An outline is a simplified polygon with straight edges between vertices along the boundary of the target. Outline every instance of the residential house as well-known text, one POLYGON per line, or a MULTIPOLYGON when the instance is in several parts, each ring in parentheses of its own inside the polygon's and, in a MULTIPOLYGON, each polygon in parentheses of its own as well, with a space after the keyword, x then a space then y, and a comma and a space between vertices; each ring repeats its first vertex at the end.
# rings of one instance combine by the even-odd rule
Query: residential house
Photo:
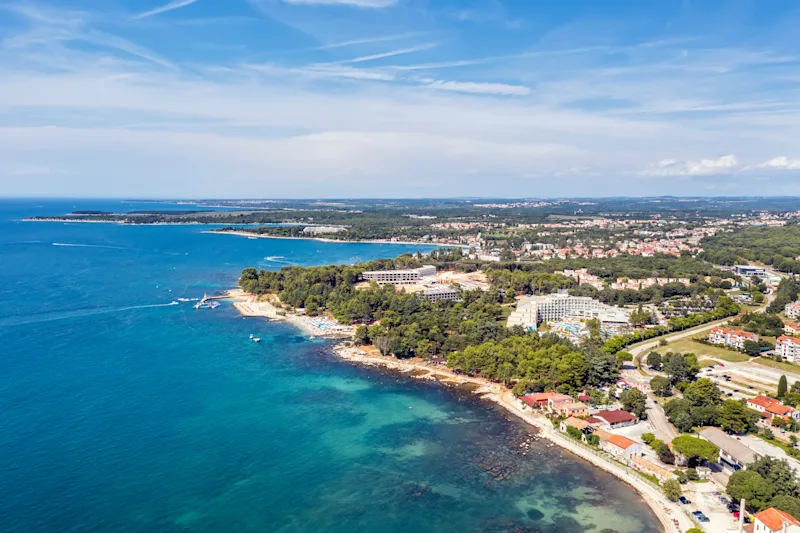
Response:
POLYGON ((649 461, 643 457, 639 456, 635 456, 628 460, 628 466, 641 472, 655 476, 660 482, 677 478, 677 476, 674 472, 669 470, 649 461))
POLYGON ((576 428, 585 433, 589 433, 593 430, 592 425, 588 420, 574 417, 570 417, 560 422, 560 430, 566 433, 567 427, 571 426, 576 428))
POLYGON ((744 341, 752 341, 757 342, 759 338, 757 334, 740 330, 733 330, 728 328, 716 327, 710 330, 708 337, 708 341, 713 344, 722 345, 740 350, 744 350, 744 341))
POLYGON ((762 414, 763 417, 770 421, 775 417, 779 417, 785 419, 789 419, 800 420, 800 412, 790 407, 783 404, 779 400, 760 394, 757 397, 747 400, 747 407, 755 410, 762 414))
POLYGON ((785 512, 772 507, 755 514, 753 518, 753 533, 800 533, 800 520, 785 512))
POLYGON ((559 416, 574 417, 584 417, 588 416, 588 405, 581 402, 576 402, 571 398, 554 401, 552 398, 548 403, 548 408, 551 413, 559 416))
POLYGON ((797 301, 786 304, 784 310, 786 316, 795 319, 800 318, 800 301, 797 301))
POLYGON ((634 415, 628 412, 620 410, 603 410, 591 415, 595 418, 602 420, 603 424, 603 429, 614 429, 628 426, 636 424, 638 422, 638 418, 634 415))
POLYGON ((800 327, 797 323, 791 322, 787 323, 784 327, 784 332, 785 334, 790 336, 797 335, 800 331, 800 327))
POLYGON ((541 393, 531 393, 518 398, 524 403, 533 408, 547 408, 549 400, 554 399, 558 401, 571 399, 570 396, 554 392, 545 392, 541 393))
POLYGON ((613 434, 599 428, 593 433, 600 438, 600 448, 616 458, 617 459, 626 463, 633 457, 638 455, 642 455, 642 444, 639 443, 621 435, 613 434))
POLYGON ((795 362, 800 359, 800 338, 791 336, 779 336, 776 342, 775 349, 775 353, 790 362, 795 362))
POLYGON ((718 428, 710 427, 701 430, 698 436, 716 445, 720 449, 718 461, 722 466, 735 471, 746 468, 746 466, 754 462, 758 456, 754 451, 746 446, 736 438, 730 436, 718 428))

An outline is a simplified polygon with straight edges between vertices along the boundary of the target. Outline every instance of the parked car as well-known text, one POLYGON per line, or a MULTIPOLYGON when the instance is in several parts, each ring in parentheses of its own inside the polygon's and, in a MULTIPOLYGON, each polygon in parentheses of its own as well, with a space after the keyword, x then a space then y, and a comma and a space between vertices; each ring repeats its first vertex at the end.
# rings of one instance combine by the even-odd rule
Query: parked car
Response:
POLYGON ((734 394, 735 393, 738 393, 739 391, 739 389, 733 389, 734 394))
POLYGON ((727 393, 726 395, 727 397, 731 397, 734 395, 731 393, 727 393))
POLYGON ((707 516, 705 515, 700 511, 695 511, 691 513, 693 514, 692 515, 701 522, 708 522, 709 520, 707 516))
POLYGON ((685 496, 680 496, 678 499, 678 501, 682 504, 687 505, 691 503, 690 499, 689 501, 685 496))

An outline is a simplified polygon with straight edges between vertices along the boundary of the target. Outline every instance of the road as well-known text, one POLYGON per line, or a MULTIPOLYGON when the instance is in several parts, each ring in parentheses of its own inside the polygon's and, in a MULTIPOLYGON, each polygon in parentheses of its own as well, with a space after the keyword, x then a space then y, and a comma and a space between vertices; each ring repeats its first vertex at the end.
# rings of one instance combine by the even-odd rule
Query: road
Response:
MULTIPOLYGON (((697 335, 727 322, 731 317, 704 324, 696 327, 666 335, 631 347, 628 351, 633 355, 634 367, 622 370, 623 378, 634 383, 648 383, 653 376, 647 372, 641 362, 642 356, 650 351, 659 347, 661 339, 672 341, 697 335)), ((680 434, 669 421, 664 411, 656 401, 655 396, 649 391, 647 395, 648 419, 654 429, 669 440, 671 440, 680 434)), ((763 305, 753 312, 762 314, 774 298, 775 294, 770 294, 763 305)))

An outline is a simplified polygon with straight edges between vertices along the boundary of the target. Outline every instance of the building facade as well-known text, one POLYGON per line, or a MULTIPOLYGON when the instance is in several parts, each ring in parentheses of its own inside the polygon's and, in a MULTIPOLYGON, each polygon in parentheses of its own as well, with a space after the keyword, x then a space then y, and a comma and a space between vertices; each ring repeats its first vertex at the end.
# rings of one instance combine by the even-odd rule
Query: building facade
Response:
POLYGON ((735 265, 731 270, 736 274, 748 278, 753 276, 762 277, 766 275, 766 271, 764 268, 751 265, 735 265))
POLYGON ((363 280, 374 281, 379 285, 384 285, 388 284, 395 285, 402 285, 419 284, 423 277, 435 276, 436 272, 435 266, 427 265, 415 269, 401 270, 367 271, 362 273, 363 280))
POLYGON ((778 400, 761 394, 747 401, 747 407, 764 414, 769 417, 770 420, 775 417, 785 418, 786 419, 790 418, 794 420, 800 420, 800 412, 784 404, 778 400))
POLYGON ((710 330, 708 337, 708 341, 713 344, 728 346, 740 350, 744 350, 744 341, 748 341, 758 342, 759 338, 757 334, 740 330, 733 330, 728 328, 716 327, 710 330))
POLYGON ((588 319, 596 318, 605 323, 615 323, 619 324, 628 323, 629 317, 627 313, 620 308, 612 307, 592 298, 571 296, 564 290, 553 294, 544 296, 532 296, 524 297, 518 301, 516 309, 508 318, 508 326, 520 325, 527 329, 534 330, 544 321, 554 321, 566 316, 571 316, 588 319))
POLYGON ((791 363, 800 360, 800 338, 789 336, 779 336, 776 342, 775 349, 775 353, 791 363))
POLYGON ((718 461, 720 465, 734 471, 746 468, 750 464, 754 462, 758 457, 756 453, 742 443, 727 434, 719 428, 710 427, 704 429, 699 432, 699 436, 715 445, 720 449, 718 461))
POLYGON ((795 319, 800 318, 800 302, 791 302, 785 305, 784 311, 787 317, 795 319))
POLYGON ((769 508, 765 510, 755 514, 753 518, 753 533, 800 533, 800 521, 796 518, 788 513, 775 508, 769 508))
POLYGON ((455 288, 448 286, 440 286, 442 287, 437 287, 425 289, 419 294, 421 298, 431 302, 440 301, 449 301, 458 299, 458 293, 455 288))

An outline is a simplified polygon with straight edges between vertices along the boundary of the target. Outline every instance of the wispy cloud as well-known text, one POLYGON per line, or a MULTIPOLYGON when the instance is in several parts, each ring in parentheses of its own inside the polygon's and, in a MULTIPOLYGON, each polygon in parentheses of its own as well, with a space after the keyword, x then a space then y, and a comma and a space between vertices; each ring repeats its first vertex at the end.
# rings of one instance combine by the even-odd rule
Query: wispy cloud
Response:
POLYGON ((355 80, 388 81, 392 81, 396 78, 392 73, 356 68, 345 65, 325 64, 306 66, 308 67, 285 67, 269 64, 246 64, 242 66, 244 68, 268 75, 276 76, 297 75, 309 77, 326 78, 343 78, 355 80))
POLYGON ((785 156, 780 156, 755 166, 754 168, 759 169, 784 170, 800 170, 800 159, 792 159, 785 156))
POLYGON ((175 0, 166 4, 150 10, 135 15, 132 19, 136 20, 145 18, 174 10, 188 6, 198 1, 199 0, 175 0))
POLYGON ((398 49, 387 52, 357 57, 352 59, 338 61, 332 62, 341 64, 346 63, 359 63, 369 61, 406 54, 418 52, 434 48, 439 45, 436 43, 429 43, 421 45, 406 48, 398 49))
POLYGON ((487 94, 517 96, 526 96, 530 94, 530 88, 523 86, 498 83, 467 82, 434 80, 423 84, 423 87, 439 90, 478 94, 487 94))
POLYGON ((357 39, 327 44, 316 47, 305 49, 303 50, 326 50, 365 44, 370 44, 404 39, 420 35, 419 32, 414 32, 408 33, 357 39))
POLYGON ((297 5, 316 5, 339 6, 351 6, 365 8, 384 8, 392 6, 398 3, 399 0, 281 0, 285 3, 297 5))
POLYGON ((739 168, 739 162, 735 156, 730 154, 711 159, 705 159, 698 161, 680 161, 672 159, 663 160, 659 162, 646 171, 644 174, 658 176, 700 176, 731 173, 739 168))

